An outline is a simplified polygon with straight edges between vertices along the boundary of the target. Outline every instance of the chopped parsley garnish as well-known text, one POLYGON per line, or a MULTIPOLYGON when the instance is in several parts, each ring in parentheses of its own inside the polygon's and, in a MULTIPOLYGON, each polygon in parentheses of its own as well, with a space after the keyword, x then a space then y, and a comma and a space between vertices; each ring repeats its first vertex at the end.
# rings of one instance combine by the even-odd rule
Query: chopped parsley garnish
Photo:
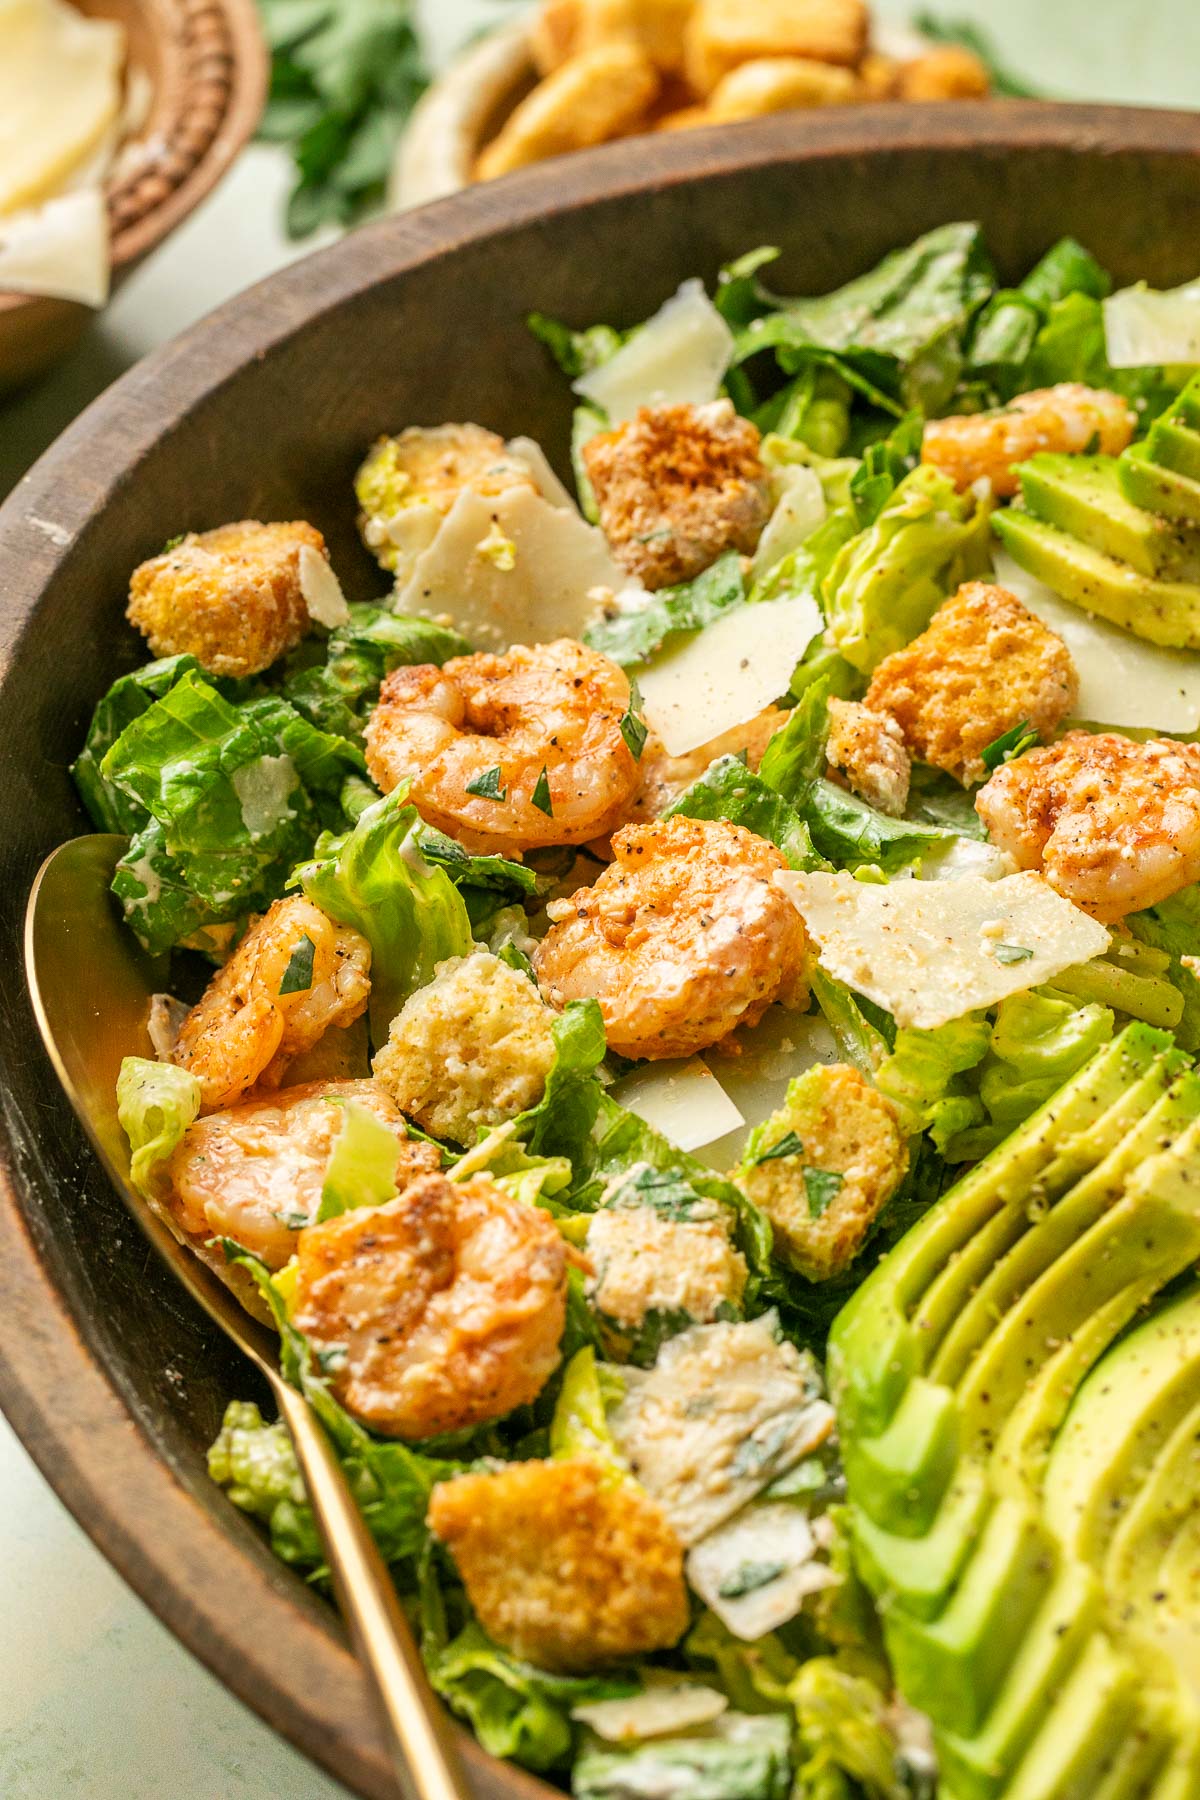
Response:
POLYGON ((290 1211, 275 1214, 279 1221, 284 1227, 290 1230, 297 1230, 307 1227, 310 1222, 309 1213, 300 1211, 290 1211))
POLYGON ((723 1580, 718 1589, 719 1596, 724 1599, 735 1599, 762 1588, 775 1580, 785 1571, 786 1565, 780 1562, 745 1562, 735 1569, 723 1580))
POLYGON ((547 768, 545 764, 531 795, 531 803, 548 817, 553 817, 553 811, 549 785, 547 768))
POLYGON ((305 933, 293 949, 278 990, 280 996, 309 990, 312 986, 315 950, 313 940, 305 933))
POLYGON ((810 1218, 820 1218, 834 1201, 844 1184, 844 1176, 838 1172, 805 1166, 803 1170, 803 1176, 810 1218))
POLYGON ((499 802, 505 801, 508 789, 502 784, 502 768, 498 765, 486 770, 474 780, 466 784, 466 792, 475 796, 499 802))
POLYGON ((1032 959, 1034 952, 1032 948, 1018 944, 1000 943, 995 946, 993 953, 995 960, 1003 965, 1011 965, 1032 959))
POLYGON ((768 1161, 800 1154, 803 1150, 803 1142, 795 1131, 789 1130, 774 1143, 757 1154, 753 1159, 755 1166, 768 1161))
POLYGON ((1028 720, 1022 720, 987 745, 981 752, 981 759, 988 770, 993 771, 1002 764, 1021 755, 1040 741, 1038 733, 1028 720))
POLYGON ((648 735, 648 727, 639 712, 642 702, 636 679, 631 679, 629 704, 625 714, 620 718, 619 726, 624 742, 635 760, 640 761, 648 735))
POLYGON ((335 1344, 322 1348, 315 1348, 316 1358, 323 1374, 334 1374, 345 1366, 347 1358, 347 1347, 341 1344, 335 1344))

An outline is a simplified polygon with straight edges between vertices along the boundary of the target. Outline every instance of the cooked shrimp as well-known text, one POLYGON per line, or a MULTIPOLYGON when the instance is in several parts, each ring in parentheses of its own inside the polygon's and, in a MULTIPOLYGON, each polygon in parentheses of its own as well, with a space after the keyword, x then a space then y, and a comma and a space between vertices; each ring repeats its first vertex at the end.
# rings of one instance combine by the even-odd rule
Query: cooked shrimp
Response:
POLYGON ((357 931, 336 924, 302 896, 277 900, 253 926, 183 1022, 170 1059, 191 1072, 200 1082, 203 1113, 236 1103, 252 1086, 279 1087, 289 1061, 316 1043, 328 1029, 347 1026, 364 1012, 369 998, 370 945, 357 931))
POLYGON ((186 1132, 166 1167, 170 1190, 166 1205, 185 1235, 203 1242, 215 1235, 233 1237, 274 1269, 282 1267, 294 1251, 299 1229, 316 1215, 331 1151, 344 1122, 343 1101, 352 1100, 368 1109, 394 1132, 397 1140, 397 1188, 440 1168, 440 1152, 425 1140, 408 1138, 402 1114, 381 1086, 371 1079, 314 1082, 267 1096, 254 1096, 239 1105, 198 1120, 186 1132))
POLYGON ((976 796, 976 808, 994 842, 1013 856, 1022 869, 1040 870, 1055 890, 1106 924, 1153 905, 1200 878, 1200 746, 1164 740, 1136 742, 1114 733, 1071 732, 1056 744, 1035 750, 999 768, 976 796))
POLYGON ((542 993, 559 1010, 572 999, 595 996, 603 1013, 610 1048, 628 1057, 657 1059, 690 1055, 719 1041, 739 1026, 755 1024, 775 999, 793 1003, 803 994, 804 930, 771 878, 788 865, 779 850, 744 828, 725 822, 676 817, 650 824, 626 826, 613 837, 614 862, 593 885, 547 908, 554 922, 533 959, 542 993))
POLYGON ((528 647, 516 646, 500 655, 482 653, 453 659, 442 666, 399 667, 387 678, 366 729, 367 761, 372 776, 385 793, 407 780, 411 799, 425 819, 475 851, 515 854, 534 847, 578 844, 613 828, 636 787, 639 768, 620 731, 631 700, 628 679, 615 663, 571 638, 528 647))
POLYGON ((1093 446, 1105 455, 1118 455, 1132 439, 1135 421, 1124 399, 1110 391, 1090 388, 1078 383, 1064 383, 1019 395, 1005 407, 981 413, 931 420, 925 424, 921 459, 951 477, 960 492, 981 478, 988 479, 996 496, 1012 496, 1020 487, 1012 466, 1039 452, 1083 453, 1093 446))
POLYGON ((547 1213, 507 1195, 485 1176, 457 1183, 439 1175, 427 1175, 382 1207, 355 1210, 299 1233, 295 1321, 333 1369, 333 1389, 349 1410, 382 1433, 417 1440, 493 1420, 534 1399, 557 1364, 565 1314, 567 1256, 562 1238, 547 1213))

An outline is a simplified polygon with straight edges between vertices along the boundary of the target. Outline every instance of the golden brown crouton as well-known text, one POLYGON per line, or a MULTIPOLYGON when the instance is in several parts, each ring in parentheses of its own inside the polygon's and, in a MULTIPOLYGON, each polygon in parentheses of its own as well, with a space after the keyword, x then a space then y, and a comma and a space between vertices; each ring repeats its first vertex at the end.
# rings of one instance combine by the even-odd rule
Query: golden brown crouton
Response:
POLYGON ((846 1268, 860 1249, 870 1225, 899 1185, 908 1167, 907 1145, 894 1106, 850 1066, 837 1064, 813 1067, 790 1084, 784 1106, 756 1131, 747 1152, 759 1160, 744 1161, 735 1175, 742 1189, 770 1218, 779 1252, 811 1280, 826 1280, 846 1268), (791 1133, 799 1139, 801 1148, 763 1160, 763 1153, 791 1133))
POLYGON ((715 1203, 709 1217, 670 1218, 651 1206, 603 1206, 590 1216, 585 1249, 593 1270, 587 1289, 589 1302, 598 1316, 607 1354, 619 1361, 629 1360, 646 1320, 657 1314, 705 1325, 739 1306, 747 1278, 746 1262, 729 1238, 730 1220, 715 1203))
POLYGON ((360 509, 358 522, 363 541, 382 565, 404 580, 417 556, 431 543, 443 518, 465 490, 490 498, 518 487, 537 488, 528 464, 508 450, 503 438, 476 423, 452 423, 431 427, 409 427, 394 436, 381 436, 372 446, 355 476, 355 491, 360 509))
POLYGON ((939 608, 926 631, 905 648, 890 655, 876 669, 864 700, 868 708, 888 713, 897 721, 912 757, 947 771, 966 786, 987 775, 981 752, 1006 731, 1025 720, 1041 735, 1049 734, 1075 706, 1078 677, 1066 645, 1006 589, 982 582, 969 582, 939 608))
POLYGON ((190 533, 157 556, 141 564, 133 573, 127 615, 158 658, 188 652, 211 674, 243 677, 261 672, 298 643, 309 629, 310 617, 302 589, 301 552, 306 549, 324 560, 326 552, 322 534, 306 522, 270 523, 242 521, 199 534, 190 533))
POLYGON ((543 159, 594 145, 632 129, 642 120, 658 93, 659 76, 647 54, 634 43, 619 39, 569 58, 520 102, 479 158, 475 172, 479 180, 490 179, 543 159))
POLYGON ((845 68, 803 57, 773 57, 745 61, 721 78, 706 103, 712 122, 729 122, 786 110, 849 103, 862 98, 856 76, 845 68))
POLYGON ((530 20, 528 37, 530 53, 539 76, 545 78, 575 54, 579 46, 579 30, 585 0, 543 0, 530 20))
POLYGON ((673 75, 682 69, 684 32, 695 0, 544 0, 530 28, 531 49, 539 74, 546 76, 571 57, 621 39, 638 45, 662 72, 673 75))
POLYGON ((562 1238, 548 1214, 508 1194, 485 1176, 457 1182, 435 1173, 416 1180, 395 1198, 377 1207, 357 1207, 298 1234, 294 1320, 315 1348, 343 1405, 379 1432, 415 1440, 488 1422, 534 1400, 557 1364, 565 1313, 567 1256, 562 1238))
POLYGON ((582 1672, 676 1644, 689 1623, 681 1542, 658 1505, 639 1488, 584 1460, 517 1462, 495 1473, 466 1474, 434 1487, 427 1515, 432 1530, 450 1549, 472 1605, 487 1635, 522 1659, 552 1671, 582 1672))
POLYGON ((903 64, 898 75, 899 98, 912 101, 934 101, 986 97, 991 89, 988 72, 980 58, 961 46, 942 46, 903 64))
POLYGON ((643 409, 616 429, 592 436, 582 452, 599 511, 600 523, 617 561, 648 588, 655 589, 694 577, 731 546, 747 554, 754 549, 771 510, 770 485, 760 458, 758 429, 723 400, 700 406, 677 404, 643 409))
POLYGON ((697 94, 708 95, 729 70, 754 59, 776 56, 800 57, 854 68, 866 52, 869 19, 865 0, 697 0, 685 38, 685 71, 697 94))
POLYGON ((716 123, 707 106, 697 104, 680 107, 662 114, 656 121, 654 127, 655 131, 675 131, 702 127, 716 123))
POLYGON ((885 814, 901 817, 907 801, 912 764, 899 725, 888 713, 876 712, 861 703, 832 698, 828 702, 829 732, 825 751, 830 769, 844 776, 850 789, 885 814))
POLYGON ((860 64, 857 71, 860 88, 860 97, 865 101, 878 101, 896 98, 898 87, 900 65, 895 59, 877 51, 869 51, 860 64))
POLYGON ((950 416, 926 422, 922 442, 922 460, 951 477, 960 493, 981 479, 990 483, 993 493, 1004 498, 1017 493, 1020 482, 1013 466, 1042 451, 1079 454, 1093 447, 1105 455, 1117 455, 1131 442, 1135 421, 1126 401, 1113 392, 1076 383, 1064 383, 1018 395, 1007 406, 980 413, 950 416))

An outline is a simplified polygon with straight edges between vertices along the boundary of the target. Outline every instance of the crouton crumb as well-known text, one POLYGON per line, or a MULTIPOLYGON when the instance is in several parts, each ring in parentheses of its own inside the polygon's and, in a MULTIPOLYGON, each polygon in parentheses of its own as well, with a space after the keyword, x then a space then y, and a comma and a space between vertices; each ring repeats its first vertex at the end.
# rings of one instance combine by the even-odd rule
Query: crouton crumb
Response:
POLYGON ((907 801, 912 763, 899 724, 887 713, 873 711, 862 703, 833 698, 828 702, 829 730, 825 753, 832 773, 843 776, 850 789, 879 810, 891 816, 901 817, 907 801))

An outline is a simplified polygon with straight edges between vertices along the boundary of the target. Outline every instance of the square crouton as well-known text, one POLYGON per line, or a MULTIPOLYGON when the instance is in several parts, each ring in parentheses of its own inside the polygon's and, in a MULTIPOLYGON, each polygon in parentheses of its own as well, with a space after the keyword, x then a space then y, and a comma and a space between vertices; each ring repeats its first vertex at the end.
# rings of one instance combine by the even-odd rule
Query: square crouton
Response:
POLYGON ((854 68, 867 50, 869 19, 865 0, 698 0, 685 35, 685 72, 692 87, 701 95, 708 95, 731 69, 751 60, 777 56, 800 57, 854 68))
POLYGON ((864 700, 867 707, 893 716, 913 757, 949 772, 965 786, 982 780, 988 774, 981 752, 1013 726, 1025 721, 1040 735, 1048 735, 1073 708, 1079 691, 1077 674, 1065 644, 1005 588, 981 582, 969 582, 939 608, 925 632, 877 666, 864 700))
POLYGON ((685 30, 696 0, 544 0, 530 27, 530 46, 539 75, 547 76, 573 56, 621 39, 638 45, 662 73, 677 74, 682 70, 685 30))
POLYGON ((769 484, 760 456, 758 428, 735 413, 728 400, 701 406, 678 404, 643 409, 615 430, 592 436, 582 452, 603 528, 618 563, 651 590, 693 578, 729 548, 752 553, 771 510, 769 484))
POLYGON ((547 158, 595 145, 632 130, 643 121, 659 90, 659 77, 652 61, 636 43, 620 39, 570 57, 521 101, 477 160, 476 175, 479 180, 491 179, 547 158))

